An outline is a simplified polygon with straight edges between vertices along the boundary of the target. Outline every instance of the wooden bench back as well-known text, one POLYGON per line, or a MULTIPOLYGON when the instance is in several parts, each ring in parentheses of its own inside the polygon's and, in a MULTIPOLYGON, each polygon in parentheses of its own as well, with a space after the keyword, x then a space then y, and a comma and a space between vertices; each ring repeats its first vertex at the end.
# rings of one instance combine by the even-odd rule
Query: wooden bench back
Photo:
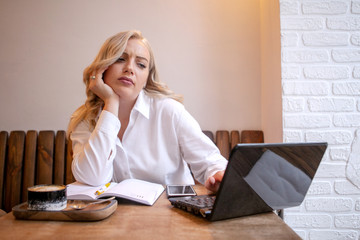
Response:
POLYGON ((240 135, 239 131, 235 130, 229 131, 231 132, 224 130, 220 130, 216 131, 215 136, 215 138, 212 132, 210 131, 205 130, 204 133, 216 144, 220 151, 223 156, 227 159, 228 159, 231 151, 234 146, 239 143, 263 143, 264 141, 264 135, 262 131, 260 130, 243 130, 240 135))
POLYGON ((26 133, 23 131, 13 131, 9 134, 4 131, 0 132, 0 208, 7 212, 11 211, 12 207, 23 202, 27 201, 27 188, 34 185, 41 184, 67 184, 74 181, 71 171, 71 163, 72 159, 71 152, 71 144, 68 145, 65 131, 50 131, 41 131, 39 132, 31 130, 26 133))
MULTIPOLYGON (((0 208, 7 212, 11 211, 12 207, 21 203, 27 201, 27 188, 39 184, 68 184, 75 181, 71 172, 72 152, 71 142, 67 141, 65 131, 61 130, 56 132, 52 131, 38 131, 31 130, 27 132, 21 131, 13 131, 9 134, 5 131, 0 132, 0 208)), ((242 131, 241 138, 239 131, 217 131, 214 138, 213 132, 207 131, 203 132, 211 138, 218 147, 222 155, 228 159, 231 149, 236 143, 263 142, 263 135, 261 131, 242 131)))

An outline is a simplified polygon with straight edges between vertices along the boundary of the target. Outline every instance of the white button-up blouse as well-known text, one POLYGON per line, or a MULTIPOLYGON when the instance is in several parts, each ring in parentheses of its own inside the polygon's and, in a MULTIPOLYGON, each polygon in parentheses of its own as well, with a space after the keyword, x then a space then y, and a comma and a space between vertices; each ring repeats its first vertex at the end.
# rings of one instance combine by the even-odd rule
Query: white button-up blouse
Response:
POLYGON ((195 184, 191 172, 198 181, 203 184, 207 179, 218 171, 224 170, 227 165, 227 161, 221 154, 213 142, 204 134, 195 119, 187 112, 182 104, 170 98, 152 98, 141 91, 131 112, 128 125, 124 133, 122 141, 117 137, 121 124, 117 116, 104 110, 99 115, 95 128, 91 131, 87 122, 83 120, 74 130, 70 136, 73 146, 73 154, 72 171, 76 180, 91 185, 100 185, 112 181, 119 182, 128 178, 134 178, 162 184, 195 184))

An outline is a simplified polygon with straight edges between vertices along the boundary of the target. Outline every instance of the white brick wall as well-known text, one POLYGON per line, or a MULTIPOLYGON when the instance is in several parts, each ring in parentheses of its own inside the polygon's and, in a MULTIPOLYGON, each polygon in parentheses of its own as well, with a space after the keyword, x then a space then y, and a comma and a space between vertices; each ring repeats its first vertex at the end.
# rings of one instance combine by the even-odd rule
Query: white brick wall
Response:
POLYGON ((282 62, 283 114, 284 142, 301 142, 326 141, 329 145, 328 149, 305 199, 301 206, 285 210, 285 221, 291 227, 304 239, 312 240, 335 239, 360 239, 360 129, 360 83, 360 0, 280 0, 280 7, 282 62))

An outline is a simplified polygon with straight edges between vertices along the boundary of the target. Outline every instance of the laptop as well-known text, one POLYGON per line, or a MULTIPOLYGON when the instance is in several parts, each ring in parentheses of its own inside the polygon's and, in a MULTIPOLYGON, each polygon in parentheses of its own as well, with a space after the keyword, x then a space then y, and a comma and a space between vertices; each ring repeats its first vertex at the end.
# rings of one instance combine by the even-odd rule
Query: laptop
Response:
POLYGON ((216 195, 211 196, 205 195, 171 198, 169 200, 173 206, 206 218, 211 221, 214 221, 261 213, 292 207, 299 206, 303 201, 327 148, 327 142, 319 142, 317 143, 286 143, 268 144, 264 143, 248 144, 238 144, 232 149, 224 176, 216 195))

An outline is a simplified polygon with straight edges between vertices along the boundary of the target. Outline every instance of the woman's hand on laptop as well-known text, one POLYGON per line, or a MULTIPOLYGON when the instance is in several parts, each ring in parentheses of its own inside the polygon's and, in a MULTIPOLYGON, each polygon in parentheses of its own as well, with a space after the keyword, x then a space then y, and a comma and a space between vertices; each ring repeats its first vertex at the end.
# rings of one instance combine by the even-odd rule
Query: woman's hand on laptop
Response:
POLYGON ((224 174, 225 171, 217 171, 213 176, 209 177, 205 183, 205 187, 209 190, 215 193, 218 191, 220 184, 223 178, 224 174))

